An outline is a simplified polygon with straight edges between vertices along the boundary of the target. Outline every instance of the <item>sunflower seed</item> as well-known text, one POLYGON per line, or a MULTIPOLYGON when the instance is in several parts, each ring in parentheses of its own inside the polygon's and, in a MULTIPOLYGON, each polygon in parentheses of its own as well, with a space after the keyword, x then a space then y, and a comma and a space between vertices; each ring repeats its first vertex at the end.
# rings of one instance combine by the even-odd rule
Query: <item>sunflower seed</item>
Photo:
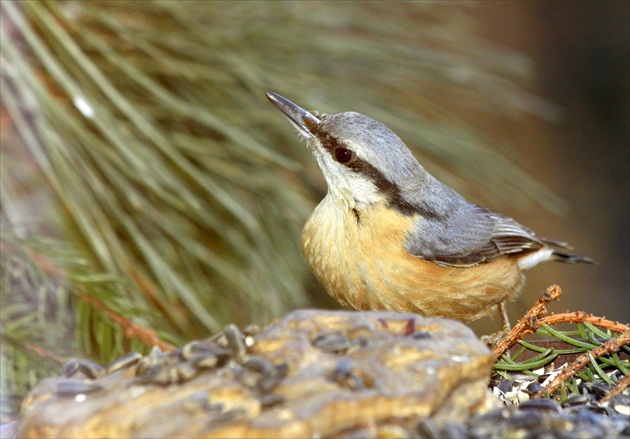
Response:
POLYGON ((107 374, 111 374, 119 370, 132 366, 140 361, 142 355, 136 352, 130 352, 116 359, 111 362, 106 366, 106 370, 107 374))
POLYGON ((345 351, 351 347, 352 343, 344 334, 338 333, 326 334, 322 334, 316 337, 313 341, 313 345, 319 349, 325 352, 330 353, 341 353, 345 351))
POLYGON ((225 327, 224 332, 225 336, 227 340, 227 346, 231 351, 233 357, 236 362, 241 363, 243 359, 246 354, 246 347, 243 340, 245 338, 236 325, 230 324, 225 327))
POLYGON ((63 372, 65 377, 69 378, 77 374, 77 373, 81 373, 87 377, 91 379, 95 379, 102 375, 105 369, 99 364, 88 360, 80 359, 72 359, 63 365, 63 372))
POLYGON ((62 396, 74 396, 94 393, 103 390, 103 387, 100 385, 95 383, 80 381, 62 381, 56 384, 55 394, 62 396))

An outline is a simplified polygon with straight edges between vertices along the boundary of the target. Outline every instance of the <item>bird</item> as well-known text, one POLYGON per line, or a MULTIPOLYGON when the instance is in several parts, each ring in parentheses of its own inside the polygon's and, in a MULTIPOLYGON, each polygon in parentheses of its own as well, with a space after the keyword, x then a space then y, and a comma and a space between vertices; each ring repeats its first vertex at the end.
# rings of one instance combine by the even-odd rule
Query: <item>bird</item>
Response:
POLYGON ((549 260, 571 263, 593 263, 593 259, 568 253, 571 247, 566 243, 541 237, 513 219, 482 206, 470 203, 454 190, 434 177, 422 167, 405 143, 388 127, 358 112, 327 114, 305 110, 277 93, 269 91, 265 95, 284 115, 306 141, 327 183, 327 193, 305 224, 301 238, 302 251, 313 273, 328 294, 344 308, 356 310, 385 310, 416 313, 428 317, 443 317, 467 323, 498 311, 504 332, 510 329, 505 302, 517 299, 524 286, 523 271, 549 260))

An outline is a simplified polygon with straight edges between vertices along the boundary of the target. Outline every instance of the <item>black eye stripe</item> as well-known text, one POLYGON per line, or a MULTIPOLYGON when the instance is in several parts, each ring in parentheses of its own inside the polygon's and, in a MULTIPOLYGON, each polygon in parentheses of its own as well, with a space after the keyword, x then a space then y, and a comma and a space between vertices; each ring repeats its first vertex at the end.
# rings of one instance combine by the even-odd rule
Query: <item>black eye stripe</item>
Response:
MULTIPOLYGON (((332 153, 337 148, 342 147, 346 147, 341 144, 338 140, 326 133, 318 129, 316 135, 319 139, 323 147, 328 151, 332 153)), ((320 126, 321 128, 321 123, 320 126)))
POLYGON ((327 133, 320 130, 318 130, 316 134, 325 150, 327 150, 336 161, 342 164, 348 164, 356 155, 353 150, 327 133))
POLYGON ((404 200, 401 195, 399 186, 387 179, 381 171, 366 161, 356 156, 354 151, 338 140, 322 130, 318 130, 316 134, 320 141, 324 149, 330 153, 333 159, 355 172, 360 173, 370 179, 382 193, 386 195, 390 205, 403 214, 409 216, 417 213, 417 208, 404 200), (351 152, 351 159, 346 162, 339 161, 336 154, 341 148, 351 152))
POLYGON ((418 212, 417 207, 409 203, 402 197, 399 186, 395 183, 387 179, 383 173, 371 164, 361 159, 355 157, 355 159, 345 165, 356 172, 360 173, 368 178, 374 183, 381 193, 385 194, 390 205, 404 215, 411 216, 418 212))

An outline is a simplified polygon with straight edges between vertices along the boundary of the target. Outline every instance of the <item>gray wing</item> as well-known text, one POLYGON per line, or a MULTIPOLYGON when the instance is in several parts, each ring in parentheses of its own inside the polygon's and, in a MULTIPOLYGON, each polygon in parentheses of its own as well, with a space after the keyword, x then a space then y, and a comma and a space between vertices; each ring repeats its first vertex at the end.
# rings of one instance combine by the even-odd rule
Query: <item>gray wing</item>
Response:
POLYGON ((405 248, 409 254, 431 260, 441 265, 468 266, 492 261, 503 255, 523 256, 548 245, 563 247, 568 247, 565 243, 553 241, 538 237, 530 230, 511 219, 483 207, 469 204, 464 204, 448 215, 437 217, 421 217, 415 223, 405 242, 405 248))

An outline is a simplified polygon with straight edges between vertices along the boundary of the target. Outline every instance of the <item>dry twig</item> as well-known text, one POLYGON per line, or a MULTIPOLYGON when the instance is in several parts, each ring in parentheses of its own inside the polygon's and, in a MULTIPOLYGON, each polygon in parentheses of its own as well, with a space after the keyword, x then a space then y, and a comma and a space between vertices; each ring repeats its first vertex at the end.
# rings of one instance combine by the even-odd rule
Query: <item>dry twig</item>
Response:
MULTIPOLYGON (((99 300, 87 294, 85 288, 78 282, 76 282, 78 291, 78 297, 100 311, 112 321, 122 328, 127 338, 135 338, 149 346, 156 346, 164 351, 170 351, 176 349, 173 345, 160 339, 154 330, 140 325, 125 317, 111 310, 99 300)), ((29 249, 29 254, 33 261, 35 261, 44 272, 65 277, 69 276, 68 272, 52 262, 42 254, 29 249)))
POLYGON ((585 366, 593 359, 616 352, 623 346, 630 343, 630 331, 626 331, 617 337, 611 339, 594 349, 581 355, 565 367, 563 371, 554 378, 551 382, 547 384, 543 390, 535 394, 532 398, 540 398, 552 393, 560 387, 560 385, 569 379, 585 366))
POLYGON ((590 323, 613 332, 622 333, 630 330, 630 326, 617 322, 611 321, 601 317, 596 317, 581 311, 576 311, 578 312, 554 314, 545 317, 538 322, 538 328, 544 324, 553 325, 561 323, 590 323))
POLYGON ((558 285, 551 285, 541 295, 537 302, 517 323, 506 337, 502 338, 494 349, 494 357, 496 361, 514 344, 520 340, 526 335, 535 331, 539 326, 539 321, 545 317, 547 313, 547 306, 551 301, 558 300, 562 292, 558 285))
POLYGON ((620 379, 616 386, 609 392, 601 398, 597 401, 602 404, 611 400, 613 397, 627 389, 630 385, 630 375, 626 375, 624 378, 620 379))
MULTIPOLYGON (((127 338, 135 338, 148 346, 155 346, 159 348, 163 351, 171 351, 175 349, 173 345, 159 338, 154 330, 138 324, 108 309, 107 306, 97 299, 88 295, 84 292, 79 292, 79 298, 88 303, 95 308, 99 309, 102 313, 123 329, 127 338)), ((83 290, 81 286, 78 287, 83 290)))

